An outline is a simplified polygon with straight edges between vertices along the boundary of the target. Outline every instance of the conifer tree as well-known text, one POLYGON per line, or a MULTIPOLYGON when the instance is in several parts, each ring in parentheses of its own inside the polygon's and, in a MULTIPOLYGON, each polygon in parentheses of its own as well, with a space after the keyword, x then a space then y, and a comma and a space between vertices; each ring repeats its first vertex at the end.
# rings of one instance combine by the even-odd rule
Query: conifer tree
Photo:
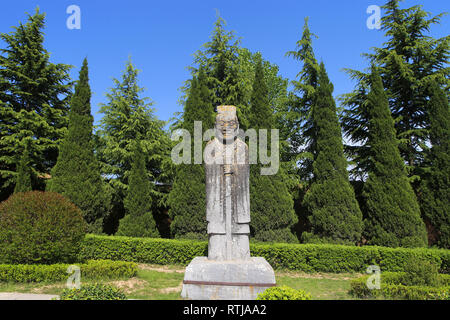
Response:
POLYGON ((332 95, 333 86, 330 82, 323 63, 321 62, 317 89, 315 90, 312 108, 312 116, 314 135, 314 149, 313 178, 310 190, 305 194, 304 204, 308 211, 311 228, 311 233, 305 231, 302 235, 304 242, 325 242, 354 244, 360 241, 362 229, 362 215, 353 190, 349 182, 347 168, 347 162, 344 156, 341 132, 335 102, 332 95))
POLYGON ((53 192, 57 192, 67 197, 83 211, 84 217, 89 226, 89 232, 102 233, 103 219, 106 213, 108 202, 107 196, 100 173, 100 169, 99 164, 94 154, 94 146, 92 137, 93 125, 93 118, 90 105, 91 93, 89 84, 87 59, 84 59, 82 67, 79 74, 79 79, 75 86, 75 92, 70 102, 71 107, 69 115, 69 127, 68 132, 60 147, 60 151, 57 162, 52 171, 52 177, 48 184, 47 189, 53 192))
MULTIPOLYGON (((447 90, 450 86, 448 62, 450 50, 450 37, 434 38, 428 35, 433 25, 439 24, 443 14, 432 17, 419 5, 408 8, 400 8, 400 0, 388 0, 382 8, 384 12, 381 22, 381 28, 385 33, 386 40, 382 47, 374 48, 373 52, 365 55, 373 65, 377 66, 383 81, 383 85, 388 91, 389 106, 394 119, 401 154, 407 166, 408 176, 414 180, 419 176, 421 169, 424 164, 424 153, 429 136, 429 122, 427 108, 427 94, 425 85, 431 78, 435 78, 441 87, 447 90)), ((365 72, 347 69, 352 79, 357 81, 357 86, 353 92, 342 97, 343 105, 347 107, 342 118, 344 132, 352 143, 348 150, 356 166, 353 171, 364 177, 370 169, 369 152, 364 146, 368 136, 368 124, 367 96, 369 89, 370 72, 365 72)))
POLYGON ((430 223, 434 231, 432 235, 437 236, 430 239, 431 244, 436 244, 443 248, 450 248, 450 115, 448 99, 443 91, 435 81, 432 81, 428 89, 430 97, 428 104, 430 123, 430 132, 432 148, 427 158, 430 168, 422 181, 419 193, 421 200, 421 205, 422 213, 426 221, 430 223))
MULTIPOLYGON (((293 201, 285 182, 285 176, 282 168, 274 175, 261 175, 261 165, 252 164, 250 172, 250 184, 251 236, 258 240, 263 241, 296 242, 297 240, 291 229, 296 222, 296 218, 293 207, 293 201)), ((267 129, 269 134, 274 124, 274 119, 271 108, 269 104, 268 90, 263 71, 262 61, 260 58, 256 65, 255 74, 249 119, 250 128, 257 130, 262 129, 267 129)))
MULTIPOLYGON (((104 115, 100 121, 99 128, 96 132, 96 154, 101 164, 101 171, 106 178, 112 190, 113 196, 113 208, 105 226, 108 233, 116 233, 118 225, 118 221, 125 215, 124 202, 129 185, 129 178, 133 161, 133 146, 137 139, 141 141, 141 145, 145 158, 145 162, 151 183, 156 187, 152 189, 152 211, 157 218, 164 217, 168 193, 168 185, 172 178, 173 170, 170 157, 171 145, 170 137, 164 130, 165 122, 158 119, 154 114, 153 103, 150 98, 141 96, 145 88, 140 87, 138 81, 139 71, 129 58, 120 79, 113 79, 114 85, 106 95, 108 102, 101 105, 100 112, 104 115)), ((157 226, 161 226, 158 219, 157 226)))
POLYGON ((37 179, 33 179, 33 188, 42 190, 45 186, 45 178, 55 164, 58 156, 58 146, 66 133, 68 106, 71 85, 69 74, 70 66, 63 64, 55 64, 50 61, 50 55, 44 46, 44 35, 45 15, 37 9, 33 15, 28 15, 27 23, 21 23, 10 33, 1 33, 0 38, 5 43, 0 50, 0 200, 5 199, 13 191, 13 187, 16 181, 16 159, 20 158, 25 142, 29 143, 30 159, 30 167, 37 179))
POLYGON ((290 51, 285 54, 303 63, 302 70, 297 74, 298 80, 292 81, 294 89, 289 96, 289 108, 288 112, 287 125, 291 130, 289 137, 291 148, 291 156, 295 164, 300 163, 300 167, 296 166, 297 170, 296 174, 301 176, 301 180, 310 180, 312 177, 312 170, 313 148, 312 143, 314 140, 314 133, 311 112, 314 94, 318 84, 319 65, 315 57, 312 42, 313 38, 317 38, 317 36, 311 32, 308 24, 309 18, 307 17, 304 24, 303 31, 301 39, 297 43, 297 51, 290 51))
POLYGON ((135 144, 135 149, 133 155, 133 161, 129 179, 129 187, 124 201, 124 205, 126 212, 125 217, 121 219, 116 235, 120 236, 139 237, 159 237, 159 235, 154 218, 152 214, 152 193, 151 191, 152 187, 146 170, 145 159, 139 140, 135 144))
MULTIPOLYGON (((178 238, 206 239, 207 235, 206 230, 206 198, 205 173, 203 164, 193 164, 193 141, 191 141, 191 164, 181 164, 176 167, 176 175, 168 201, 170 208, 169 214, 172 219, 171 230, 173 235, 178 238)), ((209 89, 205 71, 203 67, 200 67, 198 77, 195 76, 191 81, 190 92, 184 108, 182 127, 190 133, 192 139, 194 136, 194 121, 201 121, 202 125, 203 131, 214 128, 215 115, 212 103, 212 96, 209 89)))
POLYGON ((29 155, 28 142, 25 147, 21 157, 18 163, 17 172, 16 184, 15 186, 14 193, 32 191, 32 171, 30 167, 30 160, 29 155))
POLYGON ((394 124, 389 107, 388 100, 383 87, 381 78, 375 69, 371 76, 371 90, 368 95, 369 125, 368 123, 369 133, 368 146, 369 146, 372 164, 368 180, 364 183, 363 196, 365 203, 365 211, 366 217, 365 222, 364 237, 368 240, 368 244, 393 247, 413 247, 426 246, 426 230, 420 216, 420 212, 416 197, 408 179, 404 164, 399 151, 394 124))

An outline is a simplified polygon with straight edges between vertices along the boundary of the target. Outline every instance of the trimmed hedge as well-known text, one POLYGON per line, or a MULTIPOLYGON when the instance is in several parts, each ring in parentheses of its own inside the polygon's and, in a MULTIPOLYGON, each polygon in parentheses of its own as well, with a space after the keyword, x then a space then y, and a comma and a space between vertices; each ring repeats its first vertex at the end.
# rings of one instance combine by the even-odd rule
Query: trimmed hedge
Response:
POLYGON ((418 300, 450 300, 450 275, 444 274, 439 275, 440 279, 441 285, 437 287, 425 286, 406 286, 401 283, 405 275, 403 272, 393 273, 381 273, 381 284, 380 289, 368 289, 366 282, 369 276, 365 276, 351 281, 351 288, 349 293, 354 296, 359 298, 382 299, 395 299, 418 300))
MULTIPOLYGON (((0 282, 19 282, 23 283, 34 282, 54 282, 67 280, 69 276, 67 270, 70 264, 36 265, 6 265, 2 264, 0 267, 0 282)), ((137 275, 137 264, 132 262, 104 260, 96 260, 81 264, 73 264, 80 267, 81 275, 81 280, 86 279, 92 280, 99 279, 114 279, 129 278, 137 275)))
MULTIPOLYGON (((307 272, 328 272, 332 273, 355 272, 364 273, 369 265, 378 265, 383 273, 387 271, 394 272, 403 271, 406 262, 412 257, 416 257, 435 262, 440 268, 440 273, 450 273, 450 250, 417 248, 418 249, 374 247, 369 246, 361 247, 324 244, 271 244, 251 243, 250 247, 252 256, 260 256, 265 258, 273 268, 295 270, 307 272)), ((208 244, 203 241, 139 238, 87 235, 83 243, 79 259, 105 259, 129 261, 157 264, 170 264, 187 265, 195 256, 207 256, 208 244)))
POLYGON ((282 286, 280 287, 274 287, 266 289, 266 290, 258 295, 256 300, 312 300, 311 294, 310 294, 302 290, 298 290, 291 288, 287 286, 282 286))

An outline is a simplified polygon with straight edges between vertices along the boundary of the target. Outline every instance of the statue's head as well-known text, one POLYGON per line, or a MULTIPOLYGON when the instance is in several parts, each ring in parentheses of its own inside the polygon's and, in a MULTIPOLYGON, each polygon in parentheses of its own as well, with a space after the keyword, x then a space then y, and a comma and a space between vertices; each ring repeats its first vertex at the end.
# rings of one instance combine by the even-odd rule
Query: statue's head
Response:
POLYGON ((234 141, 238 135, 239 129, 239 124, 238 119, 236 115, 236 106, 218 106, 217 109, 218 115, 217 113, 215 126, 216 132, 216 136, 220 141, 228 143, 234 141))

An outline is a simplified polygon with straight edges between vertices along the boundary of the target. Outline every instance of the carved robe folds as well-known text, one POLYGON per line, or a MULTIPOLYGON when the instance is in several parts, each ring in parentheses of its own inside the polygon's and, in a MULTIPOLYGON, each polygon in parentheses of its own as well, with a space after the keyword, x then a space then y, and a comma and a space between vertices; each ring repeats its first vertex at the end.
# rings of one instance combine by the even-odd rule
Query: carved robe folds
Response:
POLYGON ((225 144, 215 138, 207 144, 205 151, 206 193, 206 217, 208 224, 207 230, 209 238, 208 260, 244 260, 250 258, 249 241, 250 227, 249 229, 250 217, 248 146, 238 138, 225 144))

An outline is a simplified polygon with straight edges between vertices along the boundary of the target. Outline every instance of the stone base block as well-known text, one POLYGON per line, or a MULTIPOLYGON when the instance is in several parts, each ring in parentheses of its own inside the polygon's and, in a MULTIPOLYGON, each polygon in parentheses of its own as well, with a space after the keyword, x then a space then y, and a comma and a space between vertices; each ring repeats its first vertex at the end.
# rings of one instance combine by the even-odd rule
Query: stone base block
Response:
POLYGON ((206 257, 195 257, 186 269, 181 296, 184 298, 194 300, 255 300, 258 294, 270 287, 275 286, 276 283, 274 271, 268 262, 263 257, 253 257, 246 260, 226 261, 222 261, 210 260, 206 257))

